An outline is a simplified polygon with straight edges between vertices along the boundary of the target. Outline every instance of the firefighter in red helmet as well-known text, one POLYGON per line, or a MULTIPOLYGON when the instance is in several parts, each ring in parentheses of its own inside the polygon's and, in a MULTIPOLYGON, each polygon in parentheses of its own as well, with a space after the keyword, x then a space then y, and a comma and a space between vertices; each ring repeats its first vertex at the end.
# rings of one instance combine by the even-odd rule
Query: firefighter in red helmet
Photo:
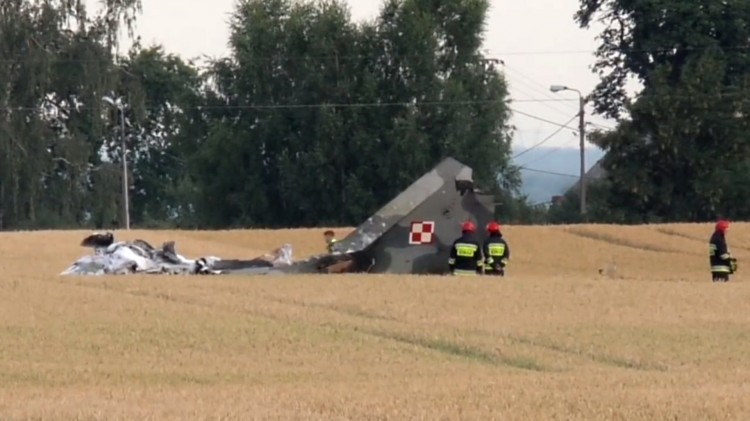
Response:
POLYGON ((711 237, 709 243, 709 254, 712 277, 713 282, 729 282, 729 276, 737 271, 737 266, 736 259, 732 257, 727 245, 725 235, 729 228, 729 222, 725 220, 720 220, 716 223, 714 232, 711 237))
POLYGON ((479 243, 474 236, 476 228, 470 220, 462 224, 462 236, 454 241, 450 252, 449 265, 449 272, 453 275, 474 275, 481 274, 483 270, 483 261, 481 247, 479 243))
POLYGON ((502 235, 500 225, 495 221, 491 221, 486 228, 489 237, 484 241, 483 248, 483 254, 485 259, 484 266, 484 273, 488 275, 504 276, 505 272, 505 268, 510 258, 510 250, 508 244, 502 235))

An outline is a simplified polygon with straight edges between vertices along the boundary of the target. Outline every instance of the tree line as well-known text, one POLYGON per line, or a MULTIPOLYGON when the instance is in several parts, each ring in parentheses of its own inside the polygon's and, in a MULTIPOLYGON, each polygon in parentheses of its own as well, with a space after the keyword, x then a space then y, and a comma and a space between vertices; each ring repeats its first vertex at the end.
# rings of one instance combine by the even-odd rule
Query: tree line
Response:
POLYGON ((131 25, 141 6, 134 0, 112 0, 101 16, 92 16, 78 0, 36 2, 13 0, 0 6, 0 61, 6 62, 0 90, 0 227, 6 229, 30 227, 118 226, 122 223, 120 111, 101 99, 106 96, 123 109, 130 187, 132 223, 138 226, 220 227, 251 226, 267 227, 348 224, 360 221, 449 154, 475 167, 477 181, 488 189, 514 197, 520 184, 518 172, 510 163, 510 131, 506 81, 480 49, 488 1, 388 0, 374 22, 354 23, 343 1, 244 0, 238 3, 231 22, 230 55, 199 67, 155 46, 143 48, 137 43, 124 58, 114 54, 119 29, 131 25))
MULTIPOLYGON (((507 83, 495 60, 481 53, 488 0, 385 0, 377 17, 369 22, 354 23, 343 0, 239 0, 232 15, 228 56, 199 65, 154 46, 143 47, 137 40, 124 56, 116 54, 121 29, 131 33, 141 7, 140 0, 109 0, 99 15, 87 10, 81 0, 7 0, 0 7, 0 229, 96 227, 111 228, 122 226, 122 159, 128 159, 131 224, 140 227, 218 228, 347 225, 359 223, 445 156, 453 156, 473 167, 477 184, 497 196, 499 219, 509 222, 576 222, 584 220, 573 209, 575 197, 549 209, 533 208, 520 192, 519 170, 511 161, 511 114, 507 83)), ((708 219, 720 215, 737 218, 750 212, 747 187, 748 61, 750 5, 741 1, 649 0, 603 2, 584 0, 575 19, 583 28, 601 16, 610 24, 601 35, 597 66, 603 80, 590 98, 599 113, 619 119, 617 129, 590 138, 605 151, 606 179, 591 186, 591 210, 585 220, 632 222, 708 219), (622 87, 629 77, 637 77, 645 87, 636 98, 627 98, 622 87)))

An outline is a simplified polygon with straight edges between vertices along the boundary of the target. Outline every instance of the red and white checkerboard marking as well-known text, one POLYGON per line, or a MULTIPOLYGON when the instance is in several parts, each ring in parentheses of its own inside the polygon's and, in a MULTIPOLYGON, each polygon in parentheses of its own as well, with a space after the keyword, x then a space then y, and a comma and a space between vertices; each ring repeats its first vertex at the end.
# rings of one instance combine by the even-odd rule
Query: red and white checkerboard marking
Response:
POLYGON ((430 244, 433 242, 434 234, 435 223, 432 221, 415 221, 411 223, 411 227, 409 239, 409 245, 417 245, 430 244))

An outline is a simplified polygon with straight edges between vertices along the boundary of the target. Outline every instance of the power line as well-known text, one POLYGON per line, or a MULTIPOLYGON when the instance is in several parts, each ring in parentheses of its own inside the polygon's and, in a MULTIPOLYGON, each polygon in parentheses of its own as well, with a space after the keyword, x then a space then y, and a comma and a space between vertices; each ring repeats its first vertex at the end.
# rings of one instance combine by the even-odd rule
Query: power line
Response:
MULTIPOLYGON (((455 101, 433 102, 427 102, 371 103, 327 104, 323 103, 317 104, 298 104, 256 105, 211 105, 184 107, 180 107, 181 110, 189 110, 244 109, 284 109, 315 108, 355 108, 397 106, 440 105, 464 105, 481 104, 502 103, 506 100, 488 100, 486 101, 455 101)), ((508 108, 511 112, 561 128, 575 130, 575 128, 553 121, 510 107, 508 108)), ((1 111, 44 111, 43 107, 0 107, 1 111)), ((89 110, 104 111, 109 109, 105 107, 92 107, 80 106, 75 109, 84 110, 89 110)), ((511 100, 511 102, 529 102, 546 101, 546 99, 523 99, 519 100, 511 100)), ((144 109, 149 110, 159 109, 161 107, 144 107, 144 109)))
MULTIPOLYGON (((577 98, 528 98, 516 99, 510 98, 508 99, 486 100, 424 101, 384 102, 323 103, 301 104, 237 104, 233 105, 227 104, 212 105, 208 104, 178 108, 184 110, 234 109, 288 109, 311 108, 353 108, 399 106, 424 106, 457 105, 468 105, 510 103, 579 102, 577 98)), ((746 96, 750 100, 750 95, 743 92, 728 92, 719 94, 686 96, 680 95, 638 95, 637 99, 667 97, 671 99, 679 99, 741 97, 746 96)), ((17 111, 28 110, 42 110, 44 106, 4 106, 0 110, 13 110, 17 111)), ((510 108, 515 113, 540 120, 551 124, 561 126, 558 123, 535 116, 516 109, 510 108)), ((86 109, 91 110, 100 110, 104 107, 81 105, 83 106, 72 106, 78 110, 86 109)), ((147 110, 161 109, 162 105, 152 105, 143 107, 147 110)), ((589 122, 602 128, 613 129, 612 127, 589 122)))
MULTIPOLYGON (((693 52, 714 51, 730 52, 738 54, 750 52, 750 45, 716 47, 712 46, 702 47, 669 47, 645 49, 637 48, 619 48, 613 53, 645 53, 649 54, 666 53, 681 51, 693 52)), ((381 58, 382 54, 348 54, 338 55, 279 55, 253 56, 252 60, 349 60, 367 58, 381 58)), ((597 50, 548 50, 504 51, 484 50, 494 56, 526 56, 535 55, 539 56, 552 55, 565 55, 596 54, 597 50)), ((71 59, 56 59, 57 62, 74 63, 96 63, 101 62, 112 63, 107 59, 71 59)), ((41 58, 18 57, 20 58, 0 59, 0 63, 21 63, 46 60, 41 58)), ((439 54, 429 53, 400 55, 397 58, 432 58, 439 54)), ((38 51, 53 55, 56 53, 43 50, 38 51)), ((219 57, 220 60, 228 57, 219 57)))
MULTIPOLYGON (((531 164, 542 160, 549 156, 549 155, 560 152, 563 149, 568 147, 566 146, 556 146, 558 147, 550 148, 550 150, 535 158, 522 164, 522 166, 527 166, 531 164)), ((579 139, 575 138, 577 139, 571 139, 571 141, 569 141, 565 143, 566 145, 570 144, 572 140, 577 141, 579 139)))
MULTIPOLYGON (((750 45, 723 46, 719 47, 715 46, 697 47, 668 47, 644 49, 642 48, 617 48, 613 53, 665 53, 681 51, 699 52, 706 51, 718 51, 740 53, 750 52, 750 45)), ((597 50, 541 50, 539 51, 509 51, 505 52, 499 51, 496 52, 492 51, 495 55, 509 56, 520 55, 566 55, 589 54, 596 54, 597 50)))
POLYGON ((522 166, 518 168, 521 170, 532 172, 545 174, 550 175, 567 177, 574 178, 579 178, 579 176, 574 175, 570 174, 562 173, 551 171, 543 170, 532 168, 522 166))
MULTIPOLYGON (((510 110, 517 114, 522 115, 540 121, 563 128, 567 128, 573 130, 577 129, 567 126, 567 124, 563 124, 543 118, 512 108, 510 110)), ((577 99, 574 101, 578 101, 577 99)))
POLYGON ((587 124, 590 124, 599 128, 609 130, 615 130, 615 127, 613 127, 592 122, 587 122, 587 124))
MULTIPOLYGON (((550 92, 548 85, 541 84, 530 77, 524 72, 506 63, 502 66, 506 71, 506 75, 516 78, 518 81, 531 89, 531 96, 537 96, 541 94, 543 97, 551 99, 559 98, 560 97, 550 92)), ((577 111, 577 106, 564 110, 561 108, 546 103, 542 103, 545 107, 558 112, 558 113, 567 117, 571 113, 577 111)), ((605 129, 614 129, 611 127, 596 123, 590 120, 597 117, 593 115, 588 119, 587 123, 605 129)), ((515 86, 514 89, 518 90, 526 95, 528 94, 515 86)), ((512 82, 510 86, 514 86, 512 82)), ((591 105, 589 102, 587 105, 591 105)))
MULTIPOLYGON (((533 96, 540 94, 547 98, 555 99, 560 97, 558 96, 554 96, 548 89, 548 88, 530 78, 521 71, 516 69, 515 67, 505 63, 503 67, 506 72, 506 75, 516 79, 519 82, 529 87, 532 91, 536 91, 533 96)), ((546 107, 556 111, 562 115, 567 116, 572 112, 576 111, 571 109, 564 110, 545 103, 546 107)), ((510 86, 514 89, 520 89, 515 84, 511 81, 510 86)))
MULTIPOLYGON (((475 100, 437 101, 403 102, 337 103, 293 104, 285 104, 231 105, 227 104, 215 105, 203 105, 184 107, 179 107, 180 109, 185 110, 234 109, 284 109, 317 108, 359 108, 378 107, 401 106, 430 106, 453 105, 470 105, 493 104, 513 102, 526 103, 531 103, 553 101, 549 99, 541 99, 527 98, 529 99, 475 100)), ((0 110, 25 110, 34 111, 41 110, 45 107, 40 106, 34 107, 20 107, 9 106, 5 107, 0 107, 0 110)), ((91 106, 72 107, 81 110, 105 110, 105 107, 91 106)), ((542 120, 552 124, 557 124, 533 115, 518 111, 518 113, 542 120)), ((143 109, 151 110, 161 108, 161 106, 148 106, 143 109)), ((556 101, 578 101, 575 99, 560 99, 556 101)))
MULTIPOLYGON (((558 152, 567 147, 565 146, 558 146, 550 149, 550 150, 535 158, 522 164, 524 166, 537 162, 544 159, 550 155, 558 152)), ((590 125, 599 127, 603 129, 611 130, 615 130, 615 128, 610 127, 590 122, 585 123, 590 125)), ((565 145, 572 143, 571 141, 567 141, 565 145)), ((576 138, 571 140, 577 140, 576 138)))
POLYGON ((548 141, 563 129, 566 128, 573 129, 567 126, 567 125, 574 121, 574 120, 578 118, 578 115, 575 115, 568 121, 563 125, 562 125, 552 133, 541 141, 537 143, 517 154, 512 158, 515 159, 525 154, 530 151, 535 149, 548 141))
MULTIPOLYGON (((469 105, 503 103, 507 100, 478 100, 472 101, 461 101, 423 102, 366 103, 348 103, 328 104, 324 103, 314 104, 287 104, 265 105, 210 105, 183 107, 178 107, 182 110, 235 110, 254 109, 258 110, 281 109, 302 109, 325 108, 359 108, 378 107, 401 106, 417 106, 464 105, 469 105)), ((576 129, 560 123, 553 121, 510 107, 508 108, 512 112, 526 117, 562 128, 566 128, 572 130, 576 129)), ((45 111, 43 107, 17 107, 10 106, 6 107, 0 107, 0 111, 45 111)), ((105 107, 92 107, 80 106, 75 108, 79 110, 89 110, 104 111, 109 109, 105 107)), ((546 101, 546 99, 523 99, 519 100, 511 100, 511 102, 535 102, 546 101)), ((143 108, 147 110, 155 110, 161 108, 153 106, 143 108)))
MULTIPOLYGON (((261 105, 209 105, 185 107, 180 107, 181 110, 205 110, 228 109, 232 110, 245 109, 282 109, 339 108, 356 108, 397 106, 446 105, 467 105, 501 103, 506 102, 506 100, 489 100, 483 101, 479 100, 477 101, 459 101, 425 102, 371 103, 327 104, 323 103, 315 104, 291 104, 261 105)), ((523 116, 562 128, 566 128, 572 130, 576 129, 554 121, 553 121, 510 107, 510 111, 523 116)), ((44 111, 43 107, 0 107, 0 111, 44 111)), ((79 110, 89 110, 104 111, 109 109, 105 107, 92 107, 80 106, 75 108, 79 110)), ((522 99, 518 100, 511 100, 511 102, 532 102, 547 101, 547 99, 522 99)), ((161 107, 144 107, 144 109, 149 110, 159 109, 161 107)), ((565 101, 578 101, 574 99, 569 99, 565 101)), ((551 99, 555 101, 561 101, 557 99, 551 99)))

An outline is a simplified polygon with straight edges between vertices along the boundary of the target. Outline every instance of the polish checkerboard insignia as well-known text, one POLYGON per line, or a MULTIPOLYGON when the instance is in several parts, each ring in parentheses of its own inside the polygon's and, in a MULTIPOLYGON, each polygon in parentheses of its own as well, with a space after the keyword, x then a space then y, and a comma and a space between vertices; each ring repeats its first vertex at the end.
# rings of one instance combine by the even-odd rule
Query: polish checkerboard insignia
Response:
POLYGON ((415 221, 411 223, 411 227, 409 239, 409 245, 417 245, 430 244, 433 242, 434 234, 435 223, 432 221, 415 221))

